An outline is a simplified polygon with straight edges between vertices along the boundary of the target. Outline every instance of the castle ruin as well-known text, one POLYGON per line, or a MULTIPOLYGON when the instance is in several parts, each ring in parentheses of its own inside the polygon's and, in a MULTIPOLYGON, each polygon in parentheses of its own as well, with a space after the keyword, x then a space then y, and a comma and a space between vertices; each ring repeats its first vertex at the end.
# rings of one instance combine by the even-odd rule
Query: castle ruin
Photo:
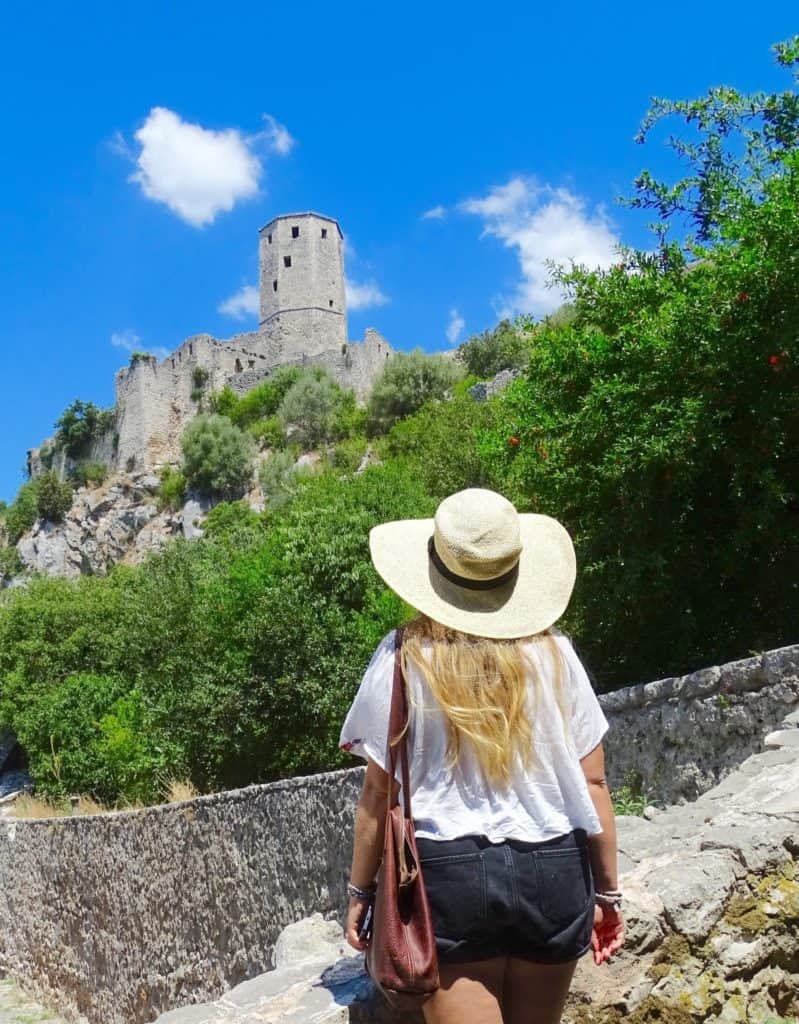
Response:
MULTIPOLYGON (((347 331, 342 232, 337 220, 311 212, 279 215, 260 230, 259 251, 260 321, 258 329, 220 341, 208 334, 192 335, 161 361, 152 356, 136 357, 115 375, 116 423, 108 436, 95 439, 88 457, 105 463, 113 471, 142 471, 180 460, 180 437, 187 423, 197 414, 199 396, 228 386, 241 396, 284 366, 322 366, 344 388, 353 390, 362 403, 393 349, 377 330, 368 327, 361 342, 349 342, 347 331)), ((29 468, 34 476, 41 469, 40 448, 29 451, 29 468)), ((61 453, 57 467, 64 473, 69 460, 61 453)))

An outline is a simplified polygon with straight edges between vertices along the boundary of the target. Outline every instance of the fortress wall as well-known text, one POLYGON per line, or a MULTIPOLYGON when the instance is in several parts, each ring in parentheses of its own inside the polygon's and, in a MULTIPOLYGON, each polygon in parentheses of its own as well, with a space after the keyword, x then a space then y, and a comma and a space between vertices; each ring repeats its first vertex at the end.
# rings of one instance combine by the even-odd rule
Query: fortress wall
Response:
MULTIPOLYGON (((39 995, 86 1014, 93 1024, 139 1024, 174 1006, 215 998, 223 990, 270 967, 275 939, 284 926, 318 911, 341 920, 351 849, 351 829, 363 771, 362 767, 209 795, 182 803, 99 816, 0 822, 0 965, 39 995)), ((612 790, 633 767, 667 804, 709 789, 751 753, 762 750, 764 736, 799 700, 799 645, 681 677, 631 687, 600 697, 611 726, 605 742, 612 790)))

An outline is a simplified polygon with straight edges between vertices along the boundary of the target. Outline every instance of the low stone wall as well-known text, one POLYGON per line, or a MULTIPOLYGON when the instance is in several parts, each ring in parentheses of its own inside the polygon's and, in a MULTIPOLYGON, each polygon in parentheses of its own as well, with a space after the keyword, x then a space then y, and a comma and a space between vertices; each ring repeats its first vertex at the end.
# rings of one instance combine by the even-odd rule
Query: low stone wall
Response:
POLYGON ((631 778, 643 786, 655 801, 670 804, 693 800, 716 784, 749 755, 763 750, 763 737, 799 702, 799 645, 769 651, 755 657, 705 669, 683 676, 629 687, 598 697, 611 726, 605 743, 608 780, 612 790, 631 778))
POLYGON ((338 913, 345 899, 354 809, 361 782, 362 768, 214 794, 187 802, 98 816, 0 822, 0 971, 7 971, 35 994, 73 1013, 85 1014, 94 1024, 133 1024, 151 1020, 168 1007, 219 994, 232 984, 270 969, 274 942, 283 927, 317 909, 327 916, 338 913))
MULTIPOLYGON (((224 990, 271 968, 274 944, 282 928, 315 912, 336 918, 344 905, 354 811, 364 769, 358 768, 205 796, 188 802, 100 816, 0 822, 0 970, 7 970, 36 994, 99 1024, 141 1024, 174 1006, 217 997, 224 990)), ((636 686, 600 697, 611 725, 606 744, 611 788, 634 771, 662 802, 679 802, 705 791, 763 745, 764 736, 799 700, 799 645, 680 678, 636 686)))

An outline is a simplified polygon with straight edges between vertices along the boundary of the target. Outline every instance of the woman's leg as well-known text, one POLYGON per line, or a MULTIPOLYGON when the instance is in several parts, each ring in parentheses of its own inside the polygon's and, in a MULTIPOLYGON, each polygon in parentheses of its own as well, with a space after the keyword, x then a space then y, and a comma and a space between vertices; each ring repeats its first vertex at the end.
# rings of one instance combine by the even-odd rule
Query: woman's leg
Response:
POLYGON ((536 963, 513 957, 508 957, 502 998, 503 1024, 559 1024, 563 1008, 578 960, 557 964, 536 963))
POLYGON ((440 964, 439 969, 441 987, 423 1008, 426 1024, 503 1024, 501 1005, 504 978, 508 957, 502 956, 489 959, 460 964, 440 964))

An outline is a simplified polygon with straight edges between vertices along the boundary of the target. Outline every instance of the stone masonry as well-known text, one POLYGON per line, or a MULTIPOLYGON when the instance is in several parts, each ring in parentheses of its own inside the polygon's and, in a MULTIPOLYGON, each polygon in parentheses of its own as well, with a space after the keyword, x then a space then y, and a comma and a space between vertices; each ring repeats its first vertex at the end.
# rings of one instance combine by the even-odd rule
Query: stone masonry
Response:
MULTIPOLYGON (((357 768, 208 795, 187 802, 95 816, 0 822, 0 972, 9 971, 33 995, 59 1006, 63 1014, 83 1013, 93 1024, 142 1024, 175 1007, 215 999, 235 986, 248 1007, 264 993, 257 979, 276 965, 279 935, 286 926, 318 912, 327 919, 340 919, 349 865, 353 816, 364 769, 357 768)), ((782 1007, 785 976, 799 971, 799 950, 783 949, 783 932, 793 925, 798 809, 791 802, 799 791, 794 727, 799 696, 799 645, 684 677, 630 688, 600 697, 611 726, 606 740, 611 790, 633 765, 655 801, 679 804, 649 820, 619 819, 621 884, 635 895, 629 947, 634 956, 623 969, 608 991, 611 1008, 659 997, 669 985, 674 999, 686 999, 682 980, 671 972, 671 960, 656 961, 657 948, 679 955, 683 979, 699 978, 710 955, 703 944, 716 942, 734 979, 739 957, 750 956, 762 992, 782 1007), (764 960, 777 948, 779 975, 763 975, 764 960), (686 731, 663 728, 672 715, 687 720, 686 731), (763 754, 767 736, 788 715, 787 724, 768 740, 774 749, 763 754), (757 943, 764 928, 767 940, 747 951, 740 944, 757 943), (757 935, 746 929, 763 924, 757 935)), ((341 1020, 347 1017, 280 1016, 275 1003, 266 1015, 241 1016, 241 1021, 341 1020)), ((363 990, 362 969, 347 963, 330 974, 363 990)), ((717 969, 706 983, 712 1013, 720 1014, 717 969)), ((748 973, 744 1007, 756 997, 748 973)), ((687 1024, 697 1019, 690 1007, 676 1023, 687 1024)), ((217 1017, 184 1015, 174 1021, 213 1020, 217 1017)), ((263 983, 279 991, 286 976, 263 983)), ((319 984, 307 998, 325 1000, 319 984)), ((294 982, 306 985, 307 973, 299 972, 294 982)), ((589 1021, 589 1008, 574 1020, 589 1021)), ((617 1023, 612 1014, 595 1020, 617 1023)))
MULTIPOLYGON (((107 465, 112 472, 143 472, 180 459, 180 437, 187 423, 199 410, 200 396, 229 386, 241 396, 274 373, 280 366, 323 366, 343 388, 351 388, 362 403, 393 350, 379 332, 370 327, 361 342, 347 341, 342 232, 336 220, 313 213, 279 215, 260 231, 260 323, 257 330, 220 340, 203 333, 187 339, 162 361, 153 356, 133 359, 115 375, 116 423, 104 437, 96 439, 90 457, 107 465)), ((42 470, 41 448, 52 443, 51 437, 38 448, 28 451, 28 467, 34 476, 42 470)), ((63 456, 54 464, 62 473, 69 469, 63 456)))

